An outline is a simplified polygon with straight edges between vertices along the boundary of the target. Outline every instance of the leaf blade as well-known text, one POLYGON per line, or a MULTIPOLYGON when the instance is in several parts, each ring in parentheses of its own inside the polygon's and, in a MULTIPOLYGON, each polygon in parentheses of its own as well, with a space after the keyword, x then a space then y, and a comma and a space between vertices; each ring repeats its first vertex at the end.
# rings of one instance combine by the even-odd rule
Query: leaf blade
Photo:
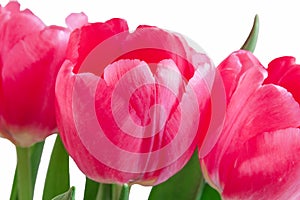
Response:
POLYGON ((68 191, 57 196, 53 198, 51 199, 53 200, 75 200, 75 187, 71 187, 68 191))
POLYGON ((195 152, 190 160, 182 170, 165 182, 153 187, 150 193, 149 200, 174 200, 172 199, 181 200, 193 200, 197 199, 201 196, 202 190, 203 185, 204 187, 204 181, 201 173, 199 160, 198 157, 197 152, 195 152))
POLYGON ((246 50, 253 52, 254 52, 254 51, 256 47, 259 31, 259 18, 257 14, 254 19, 254 22, 251 30, 248 37, 245 42, 242 46, 241 49, 246 50))
POLYGON ((54 197, 64 192, 70 188, 69 173, 69 156, 64 147, 59 135, 57 135, 57 136, 51 156, 49 164, 45 182, 43 194, 43 199, 46 200, 52 199, 54 197))
POLYGON ((200 199, 201 200, 221 200, 221 196, 220 195, 215 189, 211 187, 206 183, 203 189, 202 195, 200 199))
POLYGON ((99 183, 92 180, 86 177, 85 189, 84 194, 84 200, 95 200, 99 189, 100 184, 99 183))

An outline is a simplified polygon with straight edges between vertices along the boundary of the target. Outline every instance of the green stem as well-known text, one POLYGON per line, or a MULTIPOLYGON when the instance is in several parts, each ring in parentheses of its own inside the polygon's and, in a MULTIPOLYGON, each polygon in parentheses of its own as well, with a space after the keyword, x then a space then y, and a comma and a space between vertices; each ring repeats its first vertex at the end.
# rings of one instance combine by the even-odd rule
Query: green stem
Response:
POLYGON ((130 186, 126 184, 124 184, 121 191, 120 195, 119 200, 129 200, 130 186))
POLYGON ((99 185, 96 200, 128 200, 129 198, 129 194, 130 188, 131 187, 126 184, 122 185, 116 184, 107 184, 99 183, 99 185))
POLYGON ((112 200, 112 185, 110 184, 106 184, 100 183, 97 195, 96 200, 112 200))
POLYGON ((17 166, 18 194, 19 200, 32 200, 33 198, 32 176, 31 165, 31 160, 30 155, 31 153, 29 148, 16 147, 17 157, 17 166))
POLYGON ((120 195, 122 191, 123 186, 118 184, 113 184, 112 187, 112 200, 119 200, 120 196, 120 195))

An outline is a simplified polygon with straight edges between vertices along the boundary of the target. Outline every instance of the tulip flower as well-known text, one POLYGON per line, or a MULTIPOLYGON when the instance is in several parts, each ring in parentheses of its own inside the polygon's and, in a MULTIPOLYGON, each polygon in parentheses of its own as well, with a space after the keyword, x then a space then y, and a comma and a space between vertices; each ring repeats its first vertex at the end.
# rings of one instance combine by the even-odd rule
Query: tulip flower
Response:
POLYGON ((294 57, 284 56, 286 57, 282 57, 275 59, 269 63, 267 70, 268 70, 268 76, 265 81, 265 83, 271 83, 282 86, 283 87, 289 91, 293 96, 296 101, 300 104, 300 65, 295 63, 295 59, 294 57))
POLYGON ((56 130, 55 105, 55 97, 54 88, 57 73, 65 57, 65 53, 69 37, 70 30, 62 27, 54 26, 47 26, 28 9, 21 11, 19 3, 11 1, 4 7, 0 7, 0 64, 1 74, 0 97, 0 136, 8 139, 18 146, 27 147, 35 143, 43 140, 56 130))
POLYGON ((133 32, 129 32, 127 22, 121 19, 112 19, 104 23, 89 23, 71 34, 68 49, 67 58, 59 72, 56 84, 57 116, 58 127, 63 142, 67 150, 82 172, 95 181, 107 183, 139 183, 145 185, 156 185, 166 180, 180 170, 187 162, 193 153, 198 142, 204 138, 207 125, 201 122, 200 118, 205 118, 204 113, 208 113, 209 91, 214 74, 214 68, 209 58, 202 52, 197 52, 189 46, 182 36, 152 26, 140 26, 133 32))
POLYGON ((251 53, 246 51, 237 51, 232 54, 219 65, 217 69, 223 80, 226 93, 227 105, 226 116, 221 134, 216 144, 210 152, 205 156, 200 156, 200 162, 205 177, 209 184, 219 191, 223 199, 300 199, 300 159, 299 155, 300 151, 300 134, 299 79, 299 66, 294 64, 294 59, 289 57, 277 59, 271 62, 267 71, 251 53))

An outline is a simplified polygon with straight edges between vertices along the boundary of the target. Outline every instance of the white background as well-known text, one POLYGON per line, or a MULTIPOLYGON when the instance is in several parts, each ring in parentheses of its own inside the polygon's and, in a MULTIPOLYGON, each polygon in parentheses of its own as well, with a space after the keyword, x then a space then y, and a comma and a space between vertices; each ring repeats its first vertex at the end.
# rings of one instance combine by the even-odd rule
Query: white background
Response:
MULTIPOLYGON (((207 0, 182 0, 178 1, 172 0, 156 0, 144 1, 140 0, 132 1, 100 0, 96 1, 80 0, 51 0, 46 1, 30 0, 20 0, 22 8, 29 8, 48 25, 54 24, 65 26, 64 21, 65 17, 70 13, 83 11, 89 16, 90 22, 105 21, 111 18, 118 17, 126 19, 132 31, 139 24, 155 25, 159 27, 175 31, 187 36, 200 45, 208 54, 213 60, 216 65, 233 51, 239 49, 250 31, 255 14, 258 14, 260 18, 260 31, 259 38, 255 54, 261 61, 265 65, 274 58, 285 55, 289 55, 300 58, 300 8, 297 1, 291 1, 287 0, 277 1, 256 0, 248 1, 229 0, 225 1, 207 0)), ((9 199, 9 196, 16 162, 16 158, 14 146, 8 141, 4 139, 0 139, 0 199, 9 199)), ((40 200, 42 196, 43 184, 51 150, 55 137, 52 136, 47 139, 43 157, 36 185, 35 200, 40 200)), ((76 200, 83 199, 84 181, 84 177, 71 160, 71 185, 76 186, 76 200)), ((142 200, 147 198, 150 188, 138 186, 133 186, 130 200, 142 200)), ((8 1, 0 0, 0 3, 3 7, 8 1)))

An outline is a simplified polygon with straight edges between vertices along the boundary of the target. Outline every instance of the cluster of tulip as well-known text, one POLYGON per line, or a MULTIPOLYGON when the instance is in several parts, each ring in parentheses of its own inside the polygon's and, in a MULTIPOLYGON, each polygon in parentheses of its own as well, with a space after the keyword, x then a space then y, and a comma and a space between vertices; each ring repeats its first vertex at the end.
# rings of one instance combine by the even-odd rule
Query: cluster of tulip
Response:
POLYGON ((44 199, 73 199, 74 188, 69 189, 68 155, 74 160, 78 167, 87 177, 85 199, 127 199, 131 184, 137 184, 154 186, 149 199, 248 199, 300 199, 300 129, 300 65, 295 64, 294 57, 282 57, 272 60, 266 69, 253 54, 257 35, 257 18, 252 31, 242 50, 235 51, 216 67, 206 54, 181 35, 152 26, 140 25, 134 32, 130 32, 126 21, 122 19, 112 19, 105 22, 89 23, 86 14, 70 14, 66 19, 67 27, 47 26, 28 9, 20 11, 19 2, 10 2, 5 6, 0 6, 0 136, 9 140, 16 145, 18 161, 11 199, 31 200, 33 196, 35 179, 45 138, 51 134, 58 133, 50 162, 44 190, 44 199), (206 193, 211 185, 219 193, 215 198, 206 193))

